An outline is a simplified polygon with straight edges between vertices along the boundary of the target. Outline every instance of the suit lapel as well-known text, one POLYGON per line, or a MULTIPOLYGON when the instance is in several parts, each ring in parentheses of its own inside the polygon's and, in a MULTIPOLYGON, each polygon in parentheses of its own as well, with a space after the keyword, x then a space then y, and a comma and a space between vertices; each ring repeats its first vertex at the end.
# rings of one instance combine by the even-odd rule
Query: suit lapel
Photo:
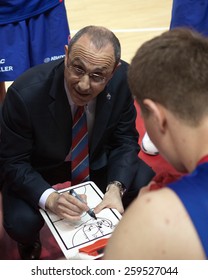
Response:
POLYGON ((92 139, 90 147, 90 154, 92 155, 94 152, 99 142, 103 136, 103 132, 105 131, 112 109, 112 104, 110 91, 104 90, 103 92, 98 95, 96 104, 95 119, 93 131, 92 135, 92 139))
POLYGON ((59 129, 61 134, 66 136, 67 135, 71 134, 72 120, 71 110, 67 97, 64 86, 64 80, 63 69, 59 69, 58 73, 55 75, 54 79, 49 95, 51 96, 52 100, 52 101, 49 105, 49 109, 59 129))

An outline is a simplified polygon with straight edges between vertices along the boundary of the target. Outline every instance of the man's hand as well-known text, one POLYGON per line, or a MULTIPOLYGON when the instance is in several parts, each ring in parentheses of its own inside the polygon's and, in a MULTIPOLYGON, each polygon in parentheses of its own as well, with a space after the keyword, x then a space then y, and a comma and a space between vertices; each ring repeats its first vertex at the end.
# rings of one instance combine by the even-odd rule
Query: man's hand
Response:
POLYGON ((107 208, 112 208, 117 209, 121 214, 125 211, 124 210, 122 202, 122 199, 119 188, 116 185, 112 184, 109 189, 105 194, 103 199, 101 203, 97 205, 94 209, 95 214, 99 213, 102 209, 107 208))
MULTIPOLYGON (((82 213, 88 210, 89 208, 86 204, 80 201, 76 198, 68 193, 58 194, 60 193, 55 192, 51 194, 50 194, 46 202, 46 208, 50 210, 57 215, 62 218, 69 219, 67 220, 74 221, 79 221, 81 218, 82 213)), ((84 195, 80 195, 85 202, 86 200, 86 196, 84 195)))

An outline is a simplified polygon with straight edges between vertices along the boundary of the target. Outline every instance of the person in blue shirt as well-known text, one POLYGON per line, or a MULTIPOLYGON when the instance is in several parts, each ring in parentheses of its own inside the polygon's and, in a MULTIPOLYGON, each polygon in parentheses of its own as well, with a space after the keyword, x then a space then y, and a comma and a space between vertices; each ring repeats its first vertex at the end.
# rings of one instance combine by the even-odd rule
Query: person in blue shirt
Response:
MULTIPOLYGON (((197 31, 207 37, 208 33, 208 0, 173 0, 172 7, 171 15, 170 28, 171 29, 179 27, 187 27, 197 31)), ((147 133, 145 132, 141 145, 143 152, 149 155, 158 155, 158 150, 152 142, 147 133)))
POLYGON ((172 8, 172 12, 170 25, 170 29, 172 29, 178 27, 187 27, 193 29, 206 36, 208 35, 208 0, 173 0, 172 8))
POLYGON ((208 258, 208 124, 208 39, 195 31, 185 28, 174 28, 144 43, 137 51, 129 67, 128 78, 131 91, 140 105, 146 129, 161 155, 173 165, 176 169, 185 174, 162 186, 152 182, 141 190, 139 195, 127 209, 112 235, 107 245, 104 256, 105 259, 138 259, 142 260, 146 259, 189 260, 203 260, 208 258))
POLYGON ((31 67, 35 65, 54 60, 64 57, 64 50, 63 46, 67 44, 69 39, 70 33, 67 16, 64 0, 1 0, 0 7, 0 36, 1 40, 0 49, 0 103, 2 103, 4 99, 6 91, 5 86, 5 81, 13 81, 21 74, 31 67))

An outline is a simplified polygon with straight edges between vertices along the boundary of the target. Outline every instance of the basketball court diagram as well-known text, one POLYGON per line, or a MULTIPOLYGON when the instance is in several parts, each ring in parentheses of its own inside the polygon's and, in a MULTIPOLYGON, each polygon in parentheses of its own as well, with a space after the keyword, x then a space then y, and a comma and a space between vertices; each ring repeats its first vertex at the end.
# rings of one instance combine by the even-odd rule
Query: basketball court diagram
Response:
MULTIPOLYGON (((109 238, 121 218, 120 214, 116 209, 104 208, 100 213, 96 214, 97 220, 90 217, 87 213, 83 213, 80 222, 71 222, 67 220, 59 218, 58 216, 49 211, 41 210, 40 211, 55 238, 63 252, 66 258, 72 258, 78 254, 80 248, 87 246, 92 243, 93 243, 102 238, 109 238)), ((103 193, 99 189, 93 182, 89 181, 75 186, 64 189, 59 191, 60 193, 67 192, 72 188, 79 194, 86 194, 88 206, 92 209, 98 205, 102 201, 103 193)))

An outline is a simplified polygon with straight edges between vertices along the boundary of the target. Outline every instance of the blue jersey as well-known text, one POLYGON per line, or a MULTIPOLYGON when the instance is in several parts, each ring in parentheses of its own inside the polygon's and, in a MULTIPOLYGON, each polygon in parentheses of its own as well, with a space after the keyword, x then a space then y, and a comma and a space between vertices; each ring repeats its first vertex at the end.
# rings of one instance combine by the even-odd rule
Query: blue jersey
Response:
POLYGON ((188 27, 193 29, 204 35, 208 36, 208 0, 173 0, 172 15, 171 19, 170 28, 171 29, 178 27, 188 27))
MULTIPOLYGON (((29 68, 35 65, 58 59, 65 56, 64 45, 68 44, 68 40, 70 33, 64 1, 60 2, 49 0, 54 3, 58 3, 61 5, 57 5, 43 13, 18 22, 5 24, 0 26, 0 36, 1 40, 0 47, 0 82, 5 81, 13 81, 20 75, 29 68)), ((35 1, 27 0, 27 2, 35 3, 35 1)), ((37 4, 41 1, 36 0, 37 4)), ((48 3, 48 1, 42 1, 43 2, 48 3)))
POLYGON ((208 162, 202 163, 198 165, 196 169, 190 174, 183 177, 177 181, 172 183, 166 185, 175 192, 182 202, 188 213, 191 219, 201 241, 202 246, 203 246, 206 257, 208 260, 208 162))
POLYGON ((34 16, 38 15, 63 2, 63 0, 1 0, 0 3, 0 24, 6 24, 14 22, 21 21, 34 16))

